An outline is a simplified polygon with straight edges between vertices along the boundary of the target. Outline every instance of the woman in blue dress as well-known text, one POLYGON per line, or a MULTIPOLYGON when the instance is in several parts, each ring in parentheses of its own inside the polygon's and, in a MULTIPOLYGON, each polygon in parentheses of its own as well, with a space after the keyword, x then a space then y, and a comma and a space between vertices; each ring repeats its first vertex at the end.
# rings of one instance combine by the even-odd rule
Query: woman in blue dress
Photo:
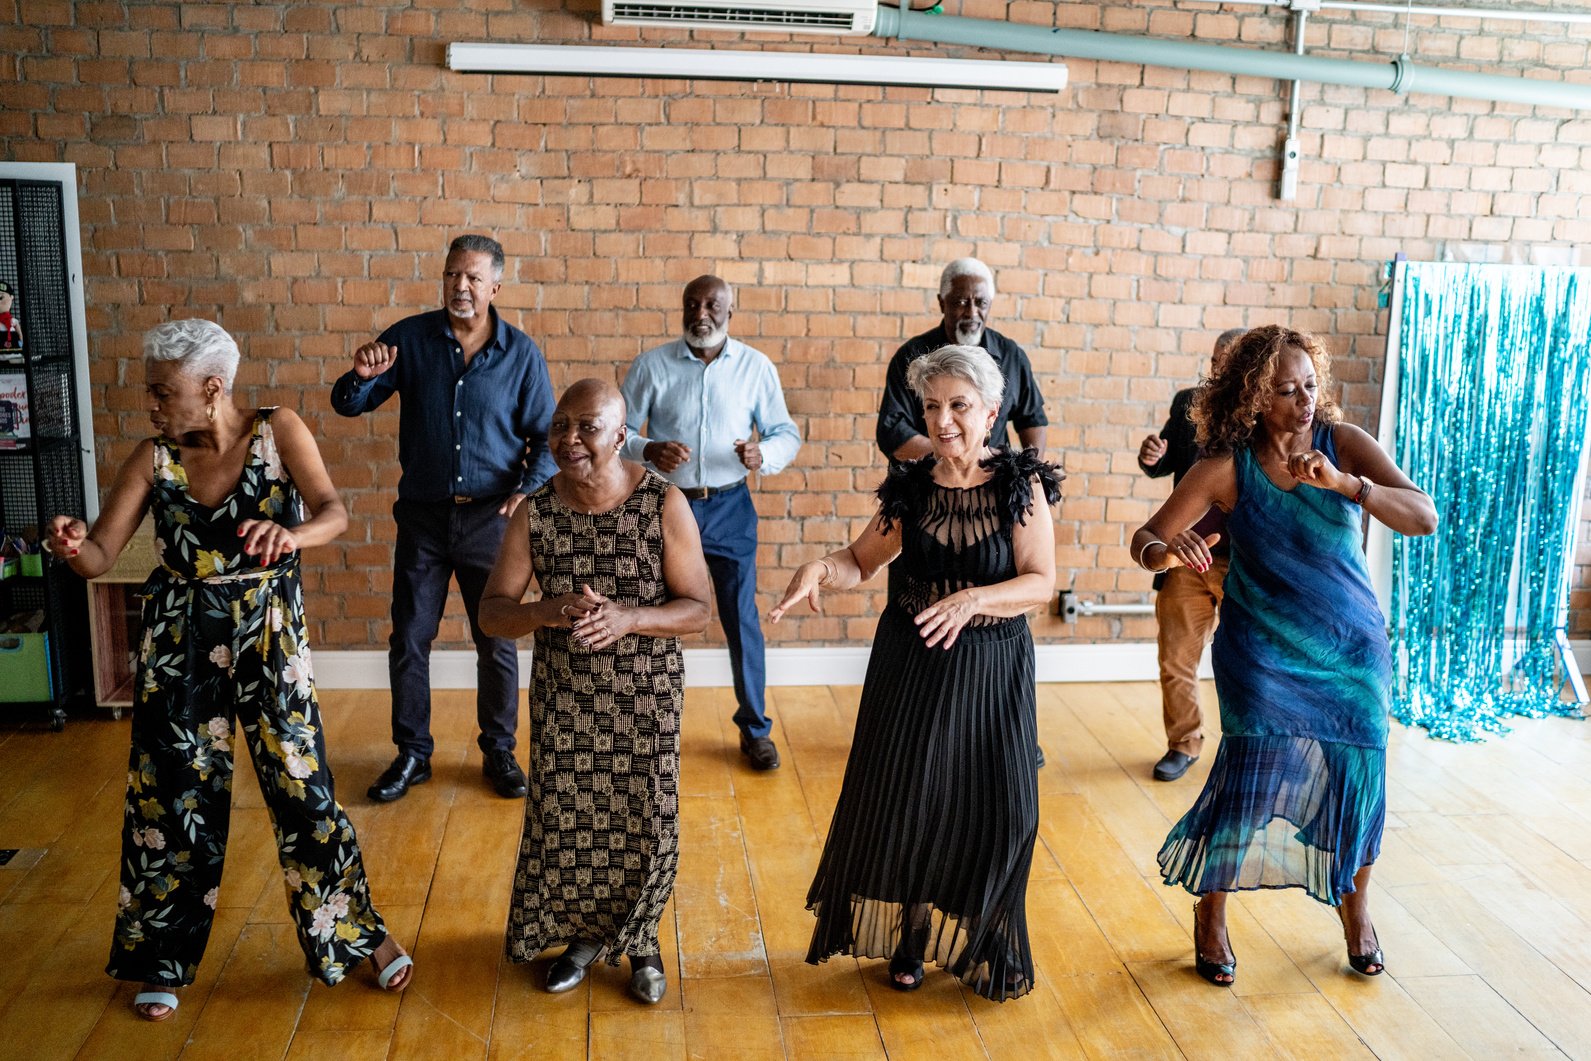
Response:
POLYGON ((1313 335, 1273 325, 1246 332, 1215 375, 1202 385, 1191 414, 1203 456, 1162 507, 1132 538, 1131 556, 1151 572, 1181 564, 1205 571, 1218 536, 1200 537, 1191 528, 1212 505, 1225 512, 1231 559, 1212 654, 1224 735, 1204 788, 1189 812, 1172 829, 1157 858, 1165 880, 1201 897, 1194 907, 1195 961, 1200 976, 1222 987, 1234 982, 1236 961, 1226 933, 1226 894, 1239 890, 1298 887, 1340 912, 1351 967, 1364 975, 1378 975, 1385 966, 1368 908, 1368 887, 1385 820, 1385 755, 1391 666, 1385 624, 1370 581, 1362 547, 1364 512, 1405 536, 1431 534, 1438 523, 1434 505, 1365 431, 1345 423, 1329 397, 1329 354, 1313 335))

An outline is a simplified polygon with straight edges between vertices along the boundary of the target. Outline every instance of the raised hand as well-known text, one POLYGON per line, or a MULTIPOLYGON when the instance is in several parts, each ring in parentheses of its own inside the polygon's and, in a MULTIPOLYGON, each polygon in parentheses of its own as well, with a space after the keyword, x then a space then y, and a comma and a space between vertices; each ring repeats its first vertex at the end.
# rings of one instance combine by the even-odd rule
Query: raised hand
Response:
POLYGON ((761 467, 763 460, 759 444, 756 440, 751 441, 736 439, 734 445, 737 456, 742 464, 750 471, 756 471, 761 467))
POLYGON ((672 472, 690 459, 691 449, 682 443, 674 441, 660 442, 655 441, 647 444, 643 451, 643 458, 652 464, 660 471, 666 473, 672 472))
POLYGON ((88 526, 81 520, 63 515, 54 517, 47 526, 45 547, 46 551, 57 557, 64 559, 77 555, 88 533, 88 526))
POLYGON ((1139 463, 1146 466, 1151 466, 1157 464, 1167 452, 1167 443, 1159 435, 1151 435, 1144 439, 1139 449, 1138 458, 1139 463))
POLYGON ((1344 480, 1351 477, 1342 472, 1320 451, 1312 449, 1305 452, 1291 455, 1288 460, 1287 471, 1297 482, 1323 489, 1340 490, 1344 480))
POLYGON ((375 378, 388 370, 395 364, 398 354, 397 347, 373 341, 361 346, 355 351, 353 369, 357 377, 364 380, 375 378))

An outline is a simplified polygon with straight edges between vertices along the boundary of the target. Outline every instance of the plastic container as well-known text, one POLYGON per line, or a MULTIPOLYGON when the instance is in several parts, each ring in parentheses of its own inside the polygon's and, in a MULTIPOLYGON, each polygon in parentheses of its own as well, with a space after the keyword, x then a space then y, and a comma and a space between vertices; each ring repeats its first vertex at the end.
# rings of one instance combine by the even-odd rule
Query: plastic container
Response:
POLYGON ((33 633, 0 633, 0 702, 21 703, 53 701, 53 689, 50 675, 47 632, 33 633))

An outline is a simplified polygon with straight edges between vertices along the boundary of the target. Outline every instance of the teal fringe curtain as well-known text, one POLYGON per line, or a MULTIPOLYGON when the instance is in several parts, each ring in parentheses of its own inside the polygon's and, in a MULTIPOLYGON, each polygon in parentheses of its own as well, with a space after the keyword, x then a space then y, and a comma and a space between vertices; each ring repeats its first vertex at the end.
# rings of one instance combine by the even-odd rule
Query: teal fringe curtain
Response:
POLYGON ((1403 272, 1395 449, 1397 462, 1433 497, 1442 522, 1436 535, 1420 538, 1393 537, 1390 621, 1397 672, 1393 696, 1393 717, 1447 740, 1472 741, 1507 731, 1503 717, 1580 716, 1580 705, 1564 701, 1556 642, 1564 628, 1579 507, 1576 492, 1587 430, 1587 398, 1591 388, 1591 270, 1523 266, 1405 263, 1403 272))

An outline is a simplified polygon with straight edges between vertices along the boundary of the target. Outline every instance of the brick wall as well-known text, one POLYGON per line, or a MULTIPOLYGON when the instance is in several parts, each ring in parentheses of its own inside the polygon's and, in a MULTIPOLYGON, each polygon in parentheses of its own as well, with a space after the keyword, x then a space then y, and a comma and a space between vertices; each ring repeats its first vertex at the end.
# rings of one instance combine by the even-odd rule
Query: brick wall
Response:
MULTIPOLYGON (((1591 115, 1520 106, 1306 84, 1298 201, 1273 199, 1286 87, 1270 80, 1074 60, 1064 94, 451 74, 442 63, 448 40, 684 43, 689 35, 594 27, 590 5, 537 0, 217 4, 0 0, 0 153, 11 160, 70 161, 79 166, 96 425, 102 484, 148 428, 140 405, 139 333, 172 315, 210 315, 235 332, 245 351, 240 400, 294 405, 312 424, 353 518, 346 536, 307 558, 315 634, 322 648, 376 647, 386 640, 396 412, 345 420, 330 413, 326 393, 360 341, 400 314, 437 306, 443 246, 461 230, 495 232, 511 256, 499 307, 547 350, 556 387, 586 375, 618 375, 639 350, 676 335, 681 284, 708 270, 738 285, 735 333, 772 355, 808 442, 794 467, 761 483, 764 591, 780 589, 794 565, 842 542, 865 522, 882 463, 871 442, 877 390, 894 346, 932 324, 938 267, 964 253, 988 260, 1000 279, 994 325, 1025 344, 1043 380, 1056 447, 1071 474, 1058 527, 1060 582, 1088 595, 1142 601, 1149 577, 1131 566, 1123 543, 1167 489, 1136 473, 1136 442, 1162 422, 1171 393, 1196 376, 1219 330, 1280 320, 1327 335, 1351 418, 1374 429, 1385 323, 1375 301, 1382 261, 1484 252, 1591 262, 1591 115)), ((1284 13, 1157 2, 1093 4, 949 0, 947 13, 1277 49, 1288 46, 1284 13)), ((1407 47, 1416 62, 1585 81, 1591 28, 1413 17, 1407 47)), ((1321 14, 1310 21, 1311 53, 1387 61, 1404 48, 1405 24, 1395 16, 1321 14)), ((776 643, 840 642, 868 636, 882 592, 836 597, 825 616, 790 620, 770 633, 776 643)), ((869 40, 701 35, 697 45, 971 55, 976 52, 869 40)), ((1035 629, 1047 640, 1151 639, 1152 622, 1040 619, 1035 629)), ((1581 569, 1572 629, 1591 632, 1591 573, 1581 569)), ((442 639, 462 644, 463 622, 452 618, 442 639)), ((1591 11, 1591 0, 1551 5, 1591 11)))

